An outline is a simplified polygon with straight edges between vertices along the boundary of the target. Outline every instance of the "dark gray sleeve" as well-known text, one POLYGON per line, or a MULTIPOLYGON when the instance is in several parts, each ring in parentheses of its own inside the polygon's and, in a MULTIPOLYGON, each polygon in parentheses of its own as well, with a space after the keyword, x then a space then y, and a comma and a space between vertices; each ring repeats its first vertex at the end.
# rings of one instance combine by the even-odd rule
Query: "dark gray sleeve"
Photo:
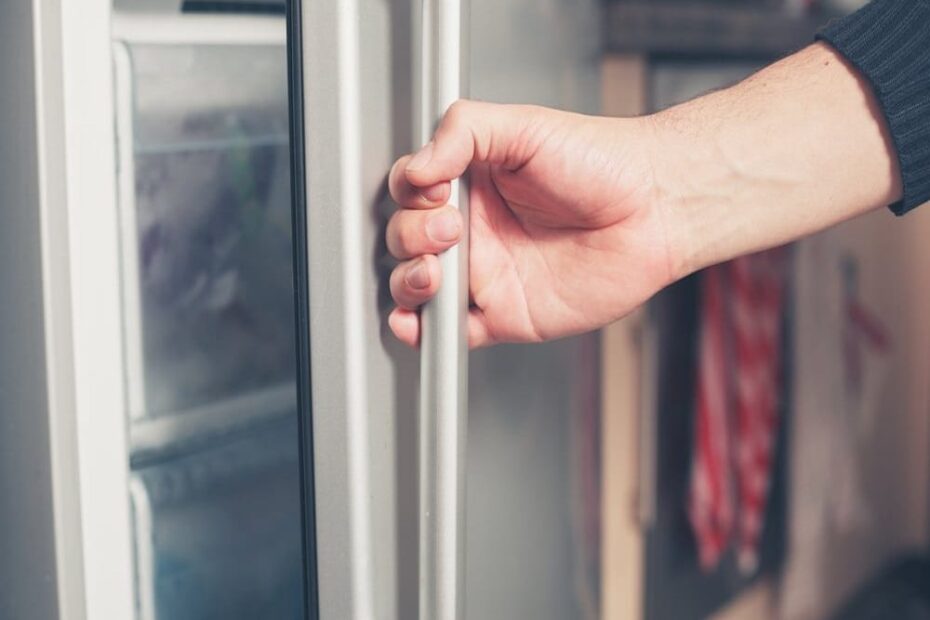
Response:
POLYGON ((930 200, 930 0, 875 0, 854 14, 831 22, 816 37, 828 43, 855 66, 870 83, 886 118, 898 157, 903 181, 903 199, 890 207, 898 216, 930 200))

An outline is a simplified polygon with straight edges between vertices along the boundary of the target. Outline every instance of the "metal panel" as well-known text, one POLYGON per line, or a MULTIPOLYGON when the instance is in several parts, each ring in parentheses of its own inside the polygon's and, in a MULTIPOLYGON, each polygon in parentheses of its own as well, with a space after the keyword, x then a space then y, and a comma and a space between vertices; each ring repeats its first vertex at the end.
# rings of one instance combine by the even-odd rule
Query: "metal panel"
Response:
POLYGON ((387 201, 384 177, 395 156, 411 149, 410 4, 377 0, 319 0, 302 5, 303 112, 310 311, 315 508, 320 617, 326 620, 416 618, 416 472, 415 447, 416 357, 383 332, 388 303, 382 234, 387 201))
POLYGON ((53 532, 54 507, 50 455, 49 404, 45 384, 47 378, 42 283, 39 147, 38 143, 37 74, 39 64, 36 37, 37 26, 32 4, 20 2, 7 6, 0 24, 0 112, 0 186, 3 192, 0 214, 0 290, 4 291, 0 315, 0 341, 4 342, 0 363, 0 493, 0 522, 4 523, 0 545, 0 616, 5 618, 44 619, 58 617, 59 603, 56 568, 56 541, 53 532))
MULTIPOLYGON (((597 350, 590 335, 546 344, 497 347, 472 353, 469 371, 470 399, 468 438, 466 617, 475 620, 491 618, 530 618, 544 620, 591 617, 598 604, 586 595, 579 551, 582 547, 577 521, 584 508, 578 500, 578 454, 572 450, 573 429, 587 397, 578 376, 597 372, 597 350)), ((504 102, 534 103, 587 113, 598 112, 601 15, 601 3, 595 0, 472 0, 471 93, 477 99, 504 102)))
MULTIPOLYGON (((417 364, 414 352, 404 350, 386 331, 384 318, 390 306, 382 237, 385 214, 390 210, 384 180, 395 157, 412 150, 411 61, 411 3, 374 0, 322 0, 302 3, 304 109, 312 378, 315 512, 320 615, 325 620, 417 618, 416 425, 417 364)), ((472 397, 468 476, 466 610, 468 617, 561 619, 583 615, 576 595, 571 452, 568 435, 575 387, 566 368, 584 368, 597 358, 581 339, 540 346, 497 348, 472 356, 476 371, 470 380, 472 397)), ((568 2, 560 0, 481 0, 472 4, 472 93, 479 98, 540 103, 589 112, 597 111, 597 57, 600 8, 595 0, 568 2)))

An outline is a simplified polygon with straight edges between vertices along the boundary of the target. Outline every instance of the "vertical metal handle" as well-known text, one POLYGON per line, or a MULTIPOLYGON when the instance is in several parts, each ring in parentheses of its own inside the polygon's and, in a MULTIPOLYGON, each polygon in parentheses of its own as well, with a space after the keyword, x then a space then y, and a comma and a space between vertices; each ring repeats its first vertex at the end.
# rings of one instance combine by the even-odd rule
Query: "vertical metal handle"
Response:
MULTIPOLYGON (((419 620, 462 620, 464 616, 464 577, 465 453, 467 418, 467 378, 468 242, 467 233, 459 245, 440 256, 443 280, 437 296, 422 309, 420 406, 419 411, 419 620)), ((420 25, 418 122, 422 143, 429 139, 443 115, 452 103, 466 95, 467 73, 467 0, 421 0, 420 25)), ((451 203, 459 208, 465 221, 464 231, 468 231, 468 191, 466 181, 459 179, 452 182, 451 203)))

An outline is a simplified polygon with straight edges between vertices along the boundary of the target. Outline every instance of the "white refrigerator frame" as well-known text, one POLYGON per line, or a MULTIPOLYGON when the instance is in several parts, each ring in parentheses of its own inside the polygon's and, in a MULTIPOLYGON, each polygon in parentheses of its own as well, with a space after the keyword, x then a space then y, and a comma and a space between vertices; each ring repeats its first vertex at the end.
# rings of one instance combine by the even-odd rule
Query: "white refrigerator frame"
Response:
POLYGON ((2 267, 10 301, 3 310, 4 321, 19 337, 6 343, 0 402, 7 424, 3 439, 7 472, 0 490, 7 499, 0 508, 5 539, 16 541, 0 559, 0 616, 22 618, 101 619, 134 617, 128 488, 127 428, 123 371, 117 217, 110 38, 110 3, 105 1, 36 0, 19 4, 0 20, 7 51, 0 74, 0 89, 16 95, 18 105, 3 105, 4 120, 21 141, 2 146, 0 181, 4 188, 5 233, 36 251, 2 267), (28 332, 15 314, 16 300, 34 300, 37 319, 28 332), (39 355, 41 367, 17 369, 14 357, 39 355))
MULTIPOLYGON (((0 146, 0 180, 15 217, 6 215, 0 239, 13 249, 35 249, 35 255, 0 266, 0 281, 11 296, 0 316, 15 332, 0 365, 0 407, 4 412, 0 493, 15 500, 0 503, 4 552, 0 558, 0 616, 28 620, 126 620, 151 610, 151 597, 136 592, 130 502, 130 412, 138 416, 139 387, 127 381, 128 362, 138 357, 138 342, 127 342, 125 287, 117 176, 120 145, 117 136, 114 41, 223 43, 206 25, 217 18, 246 33, 256 22, 249 18, 184 16, 184 26, 156 14, 116 15, 109 0, 32 0, 0 25, 10 51, 0 63, 0 88, 18 98, 1 113, 14 139, 0 146), (13 364, 19 350, 37 351, 36 364, 13 364), (22 320, 31 307, 36 313, 29 322, 22 320)), ((310 152, 309 240, 313 307, 310 331, 313 342, 313 465, 315 530, 320 617, 334 620, 406 617, 397 591, 403 572, 416 571, 416 559, 397 543, 396 407, 398 376, 415 368, 412 354, 368 346, 382 320, 364 297, 381 279, 368 266, 375 233, 366 211, 396 150, 378 137, 392 121, 388 104, 362 105, 361 94, 376 89, 385 101, 396 88, 409 98, 410 87, 368 77, 385 72, 369 63, 390 62, 390 20, 373 2, 327 0, 306 3, 311 29, 305 69, 314 84, 307 97, 313 144, 336 145, 327 161, 310 152), (325 161, 340 165, 336 175, 325 161)), ((247 35, 277 38, 283 23, 247 35)))

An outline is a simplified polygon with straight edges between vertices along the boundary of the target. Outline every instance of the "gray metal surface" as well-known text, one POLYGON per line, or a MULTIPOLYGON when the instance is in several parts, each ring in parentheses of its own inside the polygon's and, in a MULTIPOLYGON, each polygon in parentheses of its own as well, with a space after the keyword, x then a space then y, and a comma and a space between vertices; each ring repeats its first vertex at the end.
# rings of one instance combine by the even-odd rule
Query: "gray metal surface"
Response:
POLYGON ((363 288, 364 260, 361 248, 364 217, 360 195, 360 115, 358 51, 358 2, 304 2, 302 42, 306 89, 304 95, 306 174, 310 279, 313 406, 314 467, 320 616, 326 620, 374 617, 370 516, 373 510, 366 492, 369 485, 365 332, 363 288))
POLYGON ((0 523, 4 524, 0 544, 0 618, 57 618, 58 608, 55 538, 48 535, 53 529, 53 502, 45 360, 40 233, 36 90, 36 64, 32 2, 7 5, 0 23, 0 111, 0 189, 0 290, 4 290, 0 316, 0 340, 4 344, 0 361, 0 498, 0 523))
MULTIPOLYGON (((578 454, 574 447, 576 421, 589 400, 597 400, 577 379, 597 372, 596 334, 539 345, 500 346, 472 353, 469 369, 469 405, 466 543, 466 617, 470 620, 505 619, 564 620, 596 617, 597 602, 585 593, 586 586, 580 554, 579 517, 585 508, 579 500, 578 454)), ((478 100, 531 103, 588 113, 598 113, 602 3, 597 0, 472 0, 471 95, 478 100)))
POLYGON ((385 284, 388 265, 382 231, 390 203, 384 183, 385 175, 395 157, 412 149, 411 3, 379 0, 321 0, 303 3, 303 42, 305 141, 309 255, 311 356, 317 556, 320 616, 325 620, 386 620, 415 618, 417 601, 416 448, 417 357, 385 332, 386 316, 391 306, 385 284))
MULTIPOLYGON (((439 256, 444 279, 437 296, 422 308, 421 365, 419 431, 419 618, 433 620, 461 620, 464 616, 464 581, 465 459, 468 403, 467 386, 468 241, 467 234, 457 246, 439 256)), ((420 46, 419 89, 420 143, 426 142, 445 112, 456 100, 467 96, 468 62, 467 36, 470 25, 466 0, 422 0, 419 28, 420 46)), ((466 179, 452 181, 451 203, 459 209, 468 228, 468 187, 466 179)))
POLYGON ((84 602, 75 440, 72 413, 73 385, 69 379, 70 347, 66 324, 68 319, 67 236, 64 213, 62 77, 60 63, 61 16, 56 2, 19 2, 6 6, 0 24, 0 252, 0 343, 0 492, 0 617, 20 620, 83 619, 84 602))
MULTIPOLYGON (((305 101, 315 470, 320 609, 323 620, 418 619, 417 354, 400 345, 386 329, 385 317, 391 308, 382 228, 392 208, 384 178, 395 157, 414 150, 413 51, 412 10, 418 10, 420 0, 320 0, 304 3, 305 101)), ((579 603, 571 427, 576 405, 572 369, 596 363, 580 338, 541 346, 499 347, 471 355, 466 532, 466 617, 553 620, 585 617, 579 603)), ((587 112, 597 111, 600 2, 593 0, 471 0, 471 94, 480 99, 539 103, 587 112)))

